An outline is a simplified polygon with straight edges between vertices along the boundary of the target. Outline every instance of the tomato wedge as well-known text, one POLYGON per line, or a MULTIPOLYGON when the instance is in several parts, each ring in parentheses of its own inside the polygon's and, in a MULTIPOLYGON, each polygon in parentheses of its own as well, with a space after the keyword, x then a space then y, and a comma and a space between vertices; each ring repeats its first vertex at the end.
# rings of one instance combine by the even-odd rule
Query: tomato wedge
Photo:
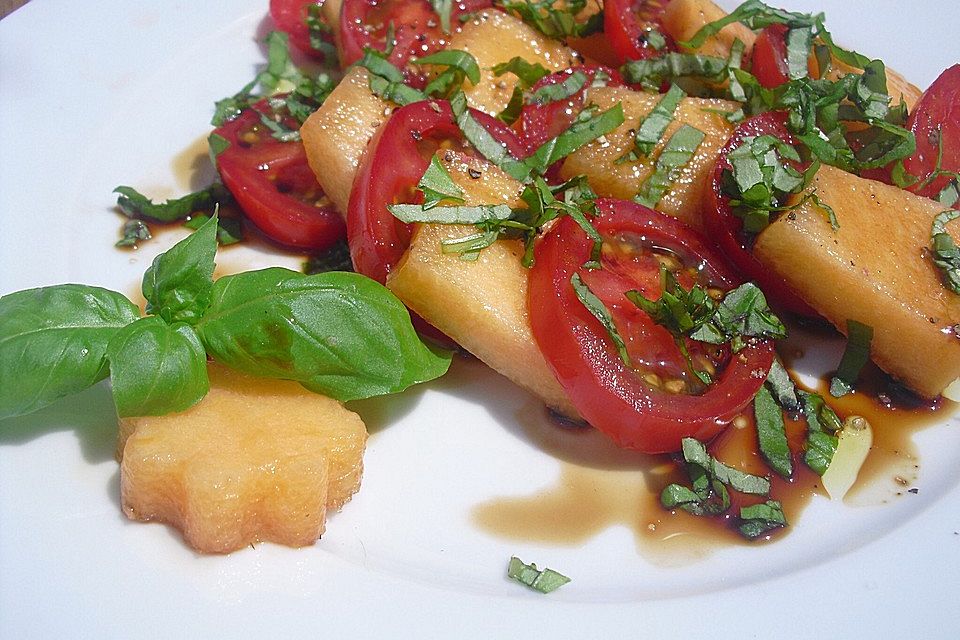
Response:
POLYGON ((719 154, 712 178, 711 187, 704 192, 704 204, 702 211, 706 234, 745 278, 754 282, 762 289, 771 302, 788 311, 808 317, 819 317, 816 312, 780 278, 764 267, 751 253, 752 237, 744 232, 742 220, 734 214, 729 198, 722 190, 723 171, 732 168, 726 156, 742 143, 746 137, 770 134, 790 144, 795 144, 795 140, 786 128, 786 115, 778 112, 765 112, 744 121, 738 125, 730 139, 719 154))
MULTIPOLYGON (((396 110, 371 141, 353 186, 348 208, 347 235, 355 270, 384 284, 389 272, 401 259, 409 244, 411 226, 396 219, 386 208, 389 204, 414 202, 418 195, 415 188, 427 167, 431 156, 441 143, 462 141, 462 134, 454 119, 449 103, 445 101, 426 101, 409 104, 396 110)), ((479 111, 471 110, 472 116, 512 153, 517 157, 522 157, 524 149, 514 133, 498 120, 479 111)))
POLYGON ((607 0, 604 4, 604 32, 617 59, 617 64, 621 65, 630 60, 638 60, 656 57, 668 51, 677 51, 676 42, 663 30, 660 18, 669 0, 607 0), (657 31, 664 37, 665 42, 659 49, 650 39, 651 31, 657 31))
MULTIPOLYGON (((307 22, 309 7, 322 7, 326 0, 270 0, 269 7, 269 13, 278 29, 288 34, 290 42, 302 52, 321 61, 325 58, 324 53, 313 47, 311 43, 310 32, 307 22)), ((331 34, 324 34, 324 39, 331 44, 334 42, 331 34)))
POLYGON ((751 72, 764 88, 773 88, 789 82, 789 71, 787 61, 786 37, 788 30, 787 26, 783 24, 772 24, 763 29, 757 37, 753 46, 751 57, 751 72))
POLYGON ((955 64, 944 71, 923 94, 910 115, 906 126, 914 133, 916 140, 916 152, 904 161, 904 167, 910 174, 920 178, 921 182, 910 190, 934 199, 946 185, 950 177, 940 176, 925 184, 926 180, 935 171, 940 145, 942 144, 941 170, 960 172, 960 64, 955 64))
MULTIPOLYGON (((423 57, 444 47, 448 36, 444 32, 438 15, 429 0, 343 0, 340 23, 340 61, 343 68, 361 59, 365 48, 369 47, 381 51, 386 51, 389 44, 392 48, 388 59, 395 66, 403 68, 412 57, 423 57), (388 44, 387 39, 392 30, 392 40, 388 44)), ((460 17, 492 6, 492 0, 461 0, 452 4, 450 19, 450 30, 455 31, 460 28, 460 17)))
POLYGON ((544 87, 559 84, 567 80, 576 72, 583 73, 587 79, 582 89, 568 98, 551 102, 528 104, 524 106, 519 120, 522 140, 530 153, 534 152, 539 146, 568 129, 585 105, 587 92, 599 73, 607 74, 609 87, 622 85, 621 75, 616 71, 599 65, 589 65, 574 67, 545 76, 532 87, 531 93, 535 93, 544 87))
POLYGON ((674 218, 629 201, 598 199, 594 226, 604 239, 600 270, 587 270, 583 266, 591 257, 592 241, 572 218, 563 218, 547 233, 536 249, 536 262, 531 271, 528 302, 532 331, 541 351, 574 405, 587 421, 623 447, 650 453, 678 451, 685 436, 707 441, 715 436, 749 404, 766 376, 774 356, 772 341, 755 342, 732 356, 729 349, 687 341, 692 361, 713 371, 714 382, 706 387, 688 372, 686 362, 672 336, 623 295, 627 290, 638 290, 649 299, 660 298, 660 264, 665 265, 688 290, 696 282, 711 289, 728 290, 737 283, 721 257, 692 230, 674 218), (570 281, 576 273, 611 313, 633 366, 626 365, 605 328, 579 299, 570 281))
MULTIPOLYGON (((344 222, 322 190, 308 164, 303 144, 298 141, 282 142, 274 138, 261 121, 261 114, 272 118, 272 110, 264 99, 243 112, 235 119, 215 129, 213 133, 230 143, 215 159, 223 182, 247 217, 269 238, 277 243, 298 249, 319 251, 329 247, 346 235, 344 222)), ((294 120, 287 125, 297 127, 294 120)))

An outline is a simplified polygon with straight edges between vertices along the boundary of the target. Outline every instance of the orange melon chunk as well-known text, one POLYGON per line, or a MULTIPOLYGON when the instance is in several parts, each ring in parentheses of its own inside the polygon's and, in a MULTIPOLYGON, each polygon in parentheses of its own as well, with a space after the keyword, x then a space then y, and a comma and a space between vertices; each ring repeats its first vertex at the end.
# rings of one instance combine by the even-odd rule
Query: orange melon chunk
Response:
POLYGON ((202 553, 228 553, 255 542, 269 541, 292 546, 313 544, 324 531, 327 509, 339 509, 359 488, 367 432, 360 418, 335 400, 309 392, 295 382, 254 378, 214 365, 210 366, 211 392, 198 404, 184 412, 164 416, 121 419, 118 451, 121 455, 121 494, 124 514, 134 520, 154 520, 169 523, 181 530, 187 543, 202 553))

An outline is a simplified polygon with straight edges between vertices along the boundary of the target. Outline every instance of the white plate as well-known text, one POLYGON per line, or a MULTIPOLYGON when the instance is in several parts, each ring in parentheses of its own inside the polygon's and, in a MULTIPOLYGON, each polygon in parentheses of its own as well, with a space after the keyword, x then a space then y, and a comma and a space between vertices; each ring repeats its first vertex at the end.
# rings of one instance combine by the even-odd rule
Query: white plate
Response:
MULTIPOLYGON (((289 637, 511 637, 544 633, 598 637, 717 634, 756 637, 805 635, 935 637, 956 629, 956 576, 960 574, 960 422, 956 419, 919 433, 920 490, 882 507, 853 509, 817 498, 788 537, 773 545, 727 548, 672 568, 639 548, 627 527, 613 525, 570 545, 504 539, 479 528, 471 514, 494 498, 528 496, 558 484, 563 464, 597 454, 618 473, 640 475, 636 466, 588 436, 564 434, 542 423, 534 401, 477 364, 460 362, 448 378, 400 397, 358 404, 372 431, 362 492, 332 520, 317 546, 299 551, 266 544, 225 557, 199 557, 167 526, 129 523, 120 513, 111 400, 103 385, 30 416, 0 424, 0 637, 198 637, 275 635, 289 637), (568 573, 574 582, 544 598, 504 579, 506 560, 513 554, 568 573)), ((69 281, 104 285, 132 294, 153 254, 176 240, 170 233, 132 255, 111 248, 120 221, 111 210, 113 186, 127 183, 166 197, 185 192, 183 164, 195 156, 215 99, 231 94, 251 78, 264 56, 255 39, 269 29, 265 1, 75 3, 35 0, 0 22, 0 216, 0 292, 69 281)), ((832 32, 840 41, 886 61, 922 87, 957 59, 952 3, 850 2, 823 2, 832 32)), ((219 259, 227 269, 284 261, 281 256, 231 250, 219 259)), ((814 3, 797 1, 793 8, 810 10, 814 3)))

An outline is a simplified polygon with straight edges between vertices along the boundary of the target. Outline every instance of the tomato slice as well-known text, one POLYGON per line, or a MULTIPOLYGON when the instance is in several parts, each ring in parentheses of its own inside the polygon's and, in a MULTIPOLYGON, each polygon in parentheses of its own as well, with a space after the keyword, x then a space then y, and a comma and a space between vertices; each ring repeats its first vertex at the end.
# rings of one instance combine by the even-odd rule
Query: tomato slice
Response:
POLYGON ((817 313, 783 280, 764 267, 751 252, 753 237, 744 232, 742 220, 734 214, 729 197, 722 192, 722 173, 732 167, 726 156, 742 143, 746 137, 770 134, 790 144, 795 144, 795 140, 786 128, 786 115, 778 112, 765 112, 744 121, 738 125, 731 137, 719 154, 712 178, 711 188, 706 190, 704 195, 705 201, 702 210, 706 235, 714 241, 726 257, 746 279, 753 281, 763 290, 770 302, 790 312, 809 317, 818 317, 817 313))
POLYGON ((532 93, 546 86, 559 84, 568 79, 574 72, 581 72, 588 77, 583 89, 566 99, 540 104, 528 104, 523 107, 519 121, 522 140, 527 147, 529 153, 533 153, 537 148, 548 140, 564 132, 572 123, 585 106, 587 90, 594 81, 598 73, 602 72, 610 78, 608 86, 618 86, 622 84, 622 78, 616 70, 597 65, 573 67, 545 76, 531 88, 532 93))
MULTIPOLYGON (((312 46, 309 29, 307 22, 309 6, 321 7, 326 0, 270 0, 269 7, 269 13, 278 29, 288 34, 290 42, 301 51, 319 60, 323 60, 325 56, 322 52, 312 46)), ((325 34, 324 38, 332 45, 333 39, 325 34)))
POLYGON ((541 351, 574 405, 588 422, 626 448, 652 453, 678 451, 685 436, 706 440, 713 438, 749 404, 766 376, 774 356, 772 341, 755 342, 733 356, 727 349, 687 341, 694 363, 707 363, 714 369, 714 382, 704 388, 686 369, 686 363, 671 335, 625 297, 624 291, 638 290, 651 300, 660 297, 660 265, 665 263, 687 289, 696 282, 712 289, 730 290, 737 281, 720 256, 692 230, 674 218, 628 201, 597 199, 598 216, 592 222, 605 241, 600 270, 587 270, 582 265, 591 258, 592 241, 572 218, 563 218, 547 233, 536 249, 536 262, 531 271, 528 302, 532 331, 541 351), (606 330, 579 299, 570 282, 576 273, 609 310, 630 356, 632 367, 624 363, 606 330))
POLYGON ((757 37, 753 46, 751 57, 751 71, 764 88, 773 88, 789 82, 789 71, 787 61, 787 54, 786 37, 788 30, 787 26, 783 24, 772 24, 763 29, 757 37))
MULTIPOLYGON (((215 129, 213 133, 225 139, 230 144, 216 157, 216 164, 224 184, 234 197, 246 216, 269 238, 278 243, 298 249, 319 251, 329 247, 345 236, 346 228, 342 218, 329 201, 309 167, 303 145, 300 141, 282 142, 275 139, 261 121, 261 113, 269 116, 273 113, 265 100, 243 112, 235 119, 215 129)), ((288 125, 297 126, 295 120, 288 125)))
MULTIPOLYGON (((348 208, 347 235, 354 266, 358 272, 384 283, 389 272, 399 261, 408 247, 412 226, 398 220, 386 209, 389 204, 414 202, 418 195, 415 190, 435 150, 443 143, 462 141, 462 134, 454 119, 449 103, 445 101, 424 101, 410 104, 397 109, 372 139, 353 187, 348 208)), ((471 110, 472 116, 515 156, 523 157, 524 148, 514 133, 498 120, 479 111, 471 110)))
MULTIPOLYGON (((380 51, 387 51, 387 35, 392 31, 392 50, 388 59, 395 66, 403 68, 412 57, 422 57, 443 48, 449 36, 443 32, 439 17, 428 0, 343 0, 340 23, 340 60, 343 67, 349 66, 361 58, 365 48, 369 47, 380 51)), ((453 3, 450 19, 451 30, 459 30, 461 16, 490 7, 493 0, 461 0, 453 3)))
POLYGON ((941 170, 960 172, 960 64, 955 64, 944 71, 923 94, 910 115, 906 126, 914 133, 916 140, 916 152, 904 161, 904 167, 910 174, 920 178, 921 182, 910 190, 928 197, 935 198, 950 179, 946 176, 937 177, 928 184, 923 184, 935 169, 940 146, 942 144, 941 170))
POLYGON ((638 60, 656 57, 664 52, 677 50, 676 43, 663 29, 660 18, 669 0, 607 0, 604 4, 604 32, 617 59, 617 64, 621 65, 630 60, 638 60), (665 37, 666 44, 658 50, 649 40, 649 33, 655 30, 665 37))

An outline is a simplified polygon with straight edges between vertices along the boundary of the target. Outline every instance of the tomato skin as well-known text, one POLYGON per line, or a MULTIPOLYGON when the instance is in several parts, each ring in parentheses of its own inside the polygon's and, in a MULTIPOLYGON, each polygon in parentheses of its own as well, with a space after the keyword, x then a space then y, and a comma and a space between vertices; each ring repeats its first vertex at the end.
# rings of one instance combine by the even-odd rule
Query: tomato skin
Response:
POLYGON ((542 144, 565 131, 573 122, 585 105, 587 92, 597 73, 601 71, 609 76, 608 86, 622 86, 622 78, 616 70, 596 65, 577 66, 545 76, 531 88, 532 93, 545 86, 561 83, 576 71, 583 72, 588 78, 582 90, 566 99, 543 104, 527 104, 523 107, 519 121, 522 140, 527 147, 528 153, 532 153, 542 144))
POLYGON ((659 17, 668 3, 668 0, 606 0, 604 4, 604 33, 616 58, 618 66, 630 60, 638 60, 656 57, 667 51, 677 51, 674 40, 661 28, 659 17), (658 50, 648 43, 644 34, 652 28, 657 28, 666 39, 666 46, 658 50))
MULTIPOLYGON (((938 137, 942 137, 943 154, 941 169, 960 173, 960 64, 955 64, 944 71, 923 94, 910 115, 906 126, 914 133, 916 140, 916 152, 904 161, 904 167, 908 173, 923 180, 935 170, 938 153, 938 137)), ((935 199, 950 178, 941 176, 925 186, 918 185, 911 188, 913 192, 935 199)))
MULTIPOLYGON (((449 103, 445 101, 425 101, 410 104, 397 109, 371 140, 362 165, 355 179, 348 207, 347 235, 355 270, 384 284, 389 272, 401 259, 408 246, 412 227, 396 219, 386 208, 389 204, 413 201, 415 188, 431 160, 421 154, 420 143, 425 140, 460 140, 462 134, 454 119, 449 103)), ((524 148, 511 130, 491 116, 471 109, 472 116, 518 157, 522 157, 524 148)))
MULTIPOLYGON (((775 354, 770 340, 752 344, 731 358, 717 379, 702 395, 672 395, 651 386, 622 361, 603 327, 578 299, 569 281, 589 258, 593 242, 570 217, 561 219, 542 239, 536 250, 536 262, 530 273, 528 304, 533 334, 545 358, 578 411, 591 425, 610 436, 619 446, 648 453, 679 451, 683 437, 694 437, 704 441, 714 437, 747 406, 763 382, 775 354)), ((641 236, 650 244, 685 253, 715 268, 718 279, 732 286, 734 276, 728 273, 721 257, 695 233, 676 219, 631 202, 602 198, 597 200, 598 215, 593 224, 604 238, 626 232, 641 236)))
MULTIPOLYGON (((388 59, 395 66, 403 68, 412 57, 422 57, 441 49, 446 43, 438 15, 428 0, 344 0, 341 11, 339 39, 341 66, 345 68, 361 58, 366 46, 385 52, 388 27, 392 22, 394 29, 394 47, 388 59)), ((459 17, 492 6, 492 0, 461 0, 453 4, 451 12, 451 31, 459 28, 459 17)))
POLYGON ((313 6, 321 7, 326 0, 270 0, 269 7, 269 13, 278 29, 288 34, 291 43, 304 53, 321 61, 325 58, 324 54, 311 46, 309 30, 306 22, 308 7, 313 6))
POLYGON ((774 88, 790 81, 787 61, 786 35, 788 30, 785 24, 772 24, 763 29, 755 41, 751 56, 751 71, 764 88, 774 88))
POLYGON ((742 220, 734 214, 728 198, 722 191, 722 172, 731 167, 727 159, 728 153, 741 144, 745 137, 769 134, 791 144, 796 144, 786 127, 786 115, 778 112, 765 112, 744 121, 738 125, 730 139, 719 154, 712 178, 710 188, 705 190, 702 211, 706 235, 711 238, 725 256, 745 278, 754 282, 762 289, 770 302, 790 312, 807 317, 820 317, 813 309, 780 278, 771 272, 755 258, 749 248, 749 241, 742 232, 742 220))
POLYGON ((283 142, 274 139, 260 126, 260 113, 270 113, 266 101, 261 101, 231 121, 217 128, 214 133, 229 141, 229 146, 217 156, 216 163, 223 182, 247 217, 271 240, 296 249, 320 251, 329 247, 345 236, 346 230, 342 217, 331 205, 316 205, 325 199, 323 192, 308 164, 303 144, 299 141, 283 142))

